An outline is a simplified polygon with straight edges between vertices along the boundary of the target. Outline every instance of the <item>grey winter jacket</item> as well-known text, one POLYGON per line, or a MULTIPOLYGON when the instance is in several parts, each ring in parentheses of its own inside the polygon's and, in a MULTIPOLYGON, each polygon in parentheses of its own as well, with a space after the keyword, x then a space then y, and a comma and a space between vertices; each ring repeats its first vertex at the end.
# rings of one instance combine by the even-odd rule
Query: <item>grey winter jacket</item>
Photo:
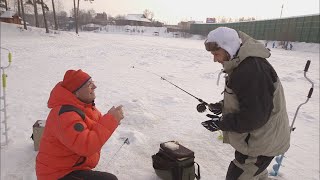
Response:
POLYGON ((222 120, 218 125, 223 131, 223 139, 224 143, 228 143, 241 153, 249 156, 256 157, 260 155, 269 156, 275 156, 286 152, 290 145, 290 131, 289 122, 286 109, 286 104, 283 89, 280 80, 272 66, 267 62, 266 58, 270 57, 270 52, 261 43, 242 32, 238 32, 242 42, 242 44, 238 52, 232 60, 223 62, 224 71, 229 75, 226 78, 226 84, 224 94, 222 120))

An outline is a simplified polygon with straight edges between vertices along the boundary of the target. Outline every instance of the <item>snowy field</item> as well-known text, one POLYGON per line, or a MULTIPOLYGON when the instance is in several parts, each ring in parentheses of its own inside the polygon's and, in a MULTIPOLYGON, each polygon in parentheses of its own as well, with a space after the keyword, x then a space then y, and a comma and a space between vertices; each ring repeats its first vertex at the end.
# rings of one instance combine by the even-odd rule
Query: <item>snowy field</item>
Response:
MULTIPOLYGON (((103 147, 99 164, 96 169, 113 173, 118 176, 119 180, 157 180, 152 165, 151 156, 158 151, 160 142, 175 140, 194 151, 196 162, 200 163, 202 180, 220 180, 224 179, 229 163, 234 157, 234 150, 230 145, 224 144, 218 139, 219 133, 211 133, 201 126, 201 122, 207 120, 206 113, 201 114, 196 111, 197 100, 156 76, 155 73, 165 78, 207 102, 214 102, 222 100, 223 78, 218 87, 216 83, 221 65, 213 62, 211 54, 205 51, 203 40, 129 34, 108 32, 100 33, 89 33, 81 32, 78 37, 72 32, 61 32, 46 34, 44 29, 30 28, 26 31, 22 31, 15 26, 1 23, 1 47, 10 49, 13 55, 13 61, 10 67, 6 69, 7 79, 7 105, 9 136, 9 144, 1 148, 1 180, 35 180, 35 158, 37 153, 33 149, 33 142, 30 138, 32 131, 32 126, 36 120, 45 119, 48 113, 47 102, 51 90, 57 82, 62 80, 65 71, 69 69, 82 69, 90 74, 97 85, 96 94, 96 105, 102 112, 106 112, 111 106, 123 104, 126 118, 103 147), (130 144, 123 144, 125 138, 129 138, 130 144), (132 66, 138 67, 133 70, 132 66)), ((315 88, 312 97, 309 102, 301 107, 295 125, 296 129, 292 134, 291 146, 287 153, 280 171, 279 180, 319 180, 319 44, 293 43, 294 47, 292 51, 281 49, 271 49, 272 56, 268 59, 280 77, 284 87, 290 121, 292 121, 298 105, 306 101, 306 97, 311 86, 302 75, 307 60, 311 60, 311 65, 307 74, 314 83, 315 88)), ((7 66, 7 51, 1 50, 1 66, 7 66)), ((1 123, 1 132, 5 129, 1 123)), ((268 168, 272 167, 274 160, 268 168)), ((4 141, 3 135, 0 142, 4 141)))

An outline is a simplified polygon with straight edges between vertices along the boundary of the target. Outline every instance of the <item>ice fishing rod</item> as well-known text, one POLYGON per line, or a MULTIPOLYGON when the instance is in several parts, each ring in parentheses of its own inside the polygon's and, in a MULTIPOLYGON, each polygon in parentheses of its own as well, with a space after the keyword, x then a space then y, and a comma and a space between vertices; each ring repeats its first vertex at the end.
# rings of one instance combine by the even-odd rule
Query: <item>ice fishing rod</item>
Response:
POLYGON ((201 99, 188 92, 175 84, 169 81, 165 78, 164 77, 157 74, 153 72, 140 68, 133 66, 131 66, 131 68, 138 69, 155 75, 161 78, 161 80, 163 80, 167 82, 184 92, 196 99, 201 103, 199 104, 198 104, 196 108, 199 113, 203 113, 207 108, 206 106, 210 105, 209 104, 201 99))
POLYGON ((122 144, 110 159, 108 163, 106 164, 107 166, 112 162, 114 158, 125 144, 129 145, 130 143, 128 138, 126 138, 122 144))
MULTIPOLYGON (((2 99, 3 101, 4 106, 2 109, 2 102, 0 105, 0 111, 4 112, 3 113, 4 119, 3 121, 1 120, 0 119, 1 123, 4 123, 5 128, 4 129, 3 135, 5 135, 5 142, 0 145, 3 146, 7 145, 9 141, 8 136, 8 127, 7 122, 8 118, 7 113, 7 107, 6 94, 7 78, 7 74, 5 73, 5 69, 9 68, 10 64, 11 66, 12 58, 12 54, 10 50, 6 48, 2 47, 0 47, 0 49, 2 49, 8 51, 8 62, 9 62, 7 66, 1 66, 1 57, 0 60, 0 68, 2 72, 2 89, 3 87, 2 94, 4 95, 0 96, 1 101, 2 99)), ((1 55, 1 50, 0 53, 1 55)), ((1 119, 1 116, 0 118, 1 119)))
MULTIPOLYGON (((306 74, 309 68, 311 62, 312 61, 308 60, 305 66, 304 71, 304 77, 311 83, 311 87, 308 93, 307 100, 303 103, 302 103, 298 106, 296 111, 292 122, 290 128, 290 134, 291 136, 291 132, 295 130, 296 128, 294 126, 295 121, 300 108, 300 107, 308 102, 312 95, 314 87, 314 83, 306 76, 306 74)), ((281 155, 276 157, 275 158, 276 164, 273 165, 273 171, 271 172, 270 173, 271 176, 277 176, 284 157, 284 154, 281 155)))

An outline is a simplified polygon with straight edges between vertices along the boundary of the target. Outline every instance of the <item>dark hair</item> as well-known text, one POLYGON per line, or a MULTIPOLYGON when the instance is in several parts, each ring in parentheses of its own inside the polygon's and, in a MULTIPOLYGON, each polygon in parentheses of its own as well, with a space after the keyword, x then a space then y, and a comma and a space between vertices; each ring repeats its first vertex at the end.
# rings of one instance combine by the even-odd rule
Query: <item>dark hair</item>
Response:
POLYGON ((215 42, 207 42, 207 39, 204 44, 207 51, 216 51, 220 49, 221 47, 215 42))

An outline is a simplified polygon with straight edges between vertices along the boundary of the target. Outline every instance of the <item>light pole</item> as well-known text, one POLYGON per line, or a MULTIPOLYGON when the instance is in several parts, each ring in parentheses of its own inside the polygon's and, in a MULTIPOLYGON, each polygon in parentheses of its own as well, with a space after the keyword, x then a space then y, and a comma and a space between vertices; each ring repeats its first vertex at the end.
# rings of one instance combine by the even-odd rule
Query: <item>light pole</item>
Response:
POLYGON ((282 16, 282 13, 284 5, 282 4, 281 9, 280 20, 282 16))

